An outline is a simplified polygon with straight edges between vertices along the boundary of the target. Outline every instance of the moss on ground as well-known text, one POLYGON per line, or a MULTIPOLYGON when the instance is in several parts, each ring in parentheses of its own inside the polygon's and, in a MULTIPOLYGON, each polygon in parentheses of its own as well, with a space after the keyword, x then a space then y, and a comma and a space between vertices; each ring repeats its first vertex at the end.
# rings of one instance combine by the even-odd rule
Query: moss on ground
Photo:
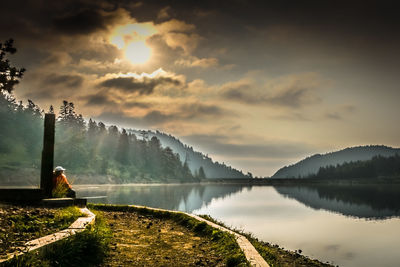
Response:
MULTIPOLYGON (((160 260, 157 264, 165 265, 172 262, 174 256, 180 262, 173 262, 174 266, 200 265, 207 266, 247 266, 248 263, 243 253, 238 245, 234 236, 230 234, 214 228, 183 213, 149 209, 142 207, 97 204, 89 206, 90 208, 109 212, 114 212, 115 217, 108 219, 114 223, 128 223, 133 224, 134 221, 144 223, 147 227, 135 228, 132 224, 130 227, 137 239, 144 240, 141 243, 130 240, 121 241, 121 235, 118 237, 123 246, 150 246, 147 255, 140 255, 144 261, 148 257, 154 257, 150 260, 160 260), (129 216, 124 221, 118 220, 118 216, 129 216), (176 253, 168 259, 166 253, 176 253), (184 245, 191 246, 188 250, 184 251, 184 245), (197 250, 200 251, 197 255, 190 253, 197 250), (187 235, 183 238, 179 239, 178 235, 187 235), (172 247, 179 243, 182 247, 172 247), (186 229, 178 230, 179 225, 186 229), (219 264, 217 258, 224 260, 219 264), (194 242, 196 236, 201 238, 194 242), (195 260, 204 257, 203 261, 195 260), (184 257, 182 257, 184 253, 189 253, 184 257), (148 229, 147 233, 142 228, 148 229)), ((118 249, 118 244, 115 239, 114 249, 118 249)), ((135 261, 132 259, 131 265, 135 265, 135 261)), ((117 231, 125 231, 119 227, 117 231)), ((127 232, 125 236, 130 234, 127 232)))

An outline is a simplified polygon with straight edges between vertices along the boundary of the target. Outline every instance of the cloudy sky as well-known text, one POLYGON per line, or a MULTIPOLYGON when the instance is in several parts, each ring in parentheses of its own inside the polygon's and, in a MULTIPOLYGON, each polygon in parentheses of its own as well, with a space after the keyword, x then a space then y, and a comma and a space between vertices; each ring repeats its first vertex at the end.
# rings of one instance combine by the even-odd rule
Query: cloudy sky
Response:
POLYGON ((322 153, 356 145, 381 144, 400 147, 399 105, 400 93, 399 63, 400 31, 398 13, 393 3, 388 1, 264 1, 239 0, 227 1, 164 0, 128 1, 85 0, 67 1, 35 0, 21 1, 15 0, 0 4, 0 40, 14 39, 18 52, 12 59, 13 64, 27 69, 24 79, 15 90, 17 98, 23 100, 30 99, 47 110, 51 103, 57 108, 64 99, 74 102, 78 112, 84 115, 110 124, 139 129, 156 129, 173 134, 196 149, 237 168, 264 176, 272 175, 279 167, 292 163, 313 153, 322 153))

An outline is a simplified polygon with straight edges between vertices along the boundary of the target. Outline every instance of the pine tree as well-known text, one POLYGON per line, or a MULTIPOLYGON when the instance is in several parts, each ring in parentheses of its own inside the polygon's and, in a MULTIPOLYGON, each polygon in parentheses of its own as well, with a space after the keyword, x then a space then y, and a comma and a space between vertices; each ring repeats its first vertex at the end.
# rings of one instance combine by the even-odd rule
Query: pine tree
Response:
POLYGON ((199 172, 198 175, 199 179, 206 179, 207 178, 204 171, 203 167, 202 166, 199 168, 199 172))
POLYGON ((13 45, 13 39, 8 39, 4 44, 0 42, 0 92, 6 92, 11 94, 14 89, 14 86, 19 83, 19 79, 21 79, 25 71, 24 68, 19 69, 10 65, 10 61, 6 57, 7 54, 12 54, 16 53, 16 49, 13 45))
POLYGON ((189 168, 188 161, 187 157, 183 165, 182 174, 182 178, 186 180, 190 180, 194 177, 193 176, 189 168))
POLYGON ((95 138, 96 134, 97 135, 99 128, 100 127, 98 127, 96 122, 90 118, 88 124, 88 138, 95 138))
POLYGON ((120 162, 122 164, 127 164, 129 161, 129 150, 130 146, 128 137, 127 133, 125 129, 122 129, 122 132, 119 137, 118 146, 116 153, 116 160, 120 162))

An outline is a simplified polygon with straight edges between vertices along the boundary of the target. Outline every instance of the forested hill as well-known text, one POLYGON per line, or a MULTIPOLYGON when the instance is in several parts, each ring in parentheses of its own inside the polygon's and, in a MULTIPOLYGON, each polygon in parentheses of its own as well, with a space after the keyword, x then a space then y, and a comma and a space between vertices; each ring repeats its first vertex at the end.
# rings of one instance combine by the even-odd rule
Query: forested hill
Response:
POLYGON ((389 178, 400 178, 400 155, 396 154, 393 156, 386 157, 380 156, 374 156, 371 160, 361 161, 346 162, 342 164, 334 166, 330 165, 331 166, 321 167, 317 173, 309 176, 309 178, 332 179, 351 179, 366 178, 368 179, 384 177, 389 178))
POLYGON ((300 161, 292 165, 283 167, 276 172, 271 178, 304 178, 317 173, 321 167, 324 167, 332 165, 335 166, 338 164, 343 164, 344 162, 361 161, 369 160, 376 156, 380 155, 386 157, 392 156, 396 154, 400 154, 400 149, 379 145, 372 145, 368 146, 360 146, 356 147, 348 148, 342 150, 321 155, 322 154, 317 154, 300 161))
MULTIPOLYGON (((113 125, 108 127, 104 123, 91 120, 85 121, 82 116, 76 113, 74 104, 64 100, 58 111, 56 123, 55 150, 55 165, 60 165, 66 168, 72 181, 76 183, 123 183, 146 182, 195 182, 205 178, 230 177, 228 178, 245 177, 242 173, 222 164, 213 163, 211 159, 198 152, 194 151, 181 143, 174 137, 159 133, 148 134, 145 138, 113 125), (159 139, 164 139, 163 146, 159 139), (170 140, 169 144, 165 140, 170 140)), ((17 102, 13 96, 5 93, 0 93, 0 185, 38 185, 42 144, 43 144, 43 110, 30 100, 26 106, 21 102, 17 102)), ((54 112, 53 108, 48 112, 54 112)))
POLYGON ((183 144, 180 140, 173 136, 169 134, 163 133, 159 131, 153 131, 135 130, 129 129, 128 132, 134 134, 139 137, 146 139, 150 139, 155 136, 159 139, 163 147, 169 147, 176 153, 178 153, 182 162, 186 161, 192 173, 196 173, 199 168, 203 166, 205 174, 207 178, 251 178, 251 174, 246 175, 241 171, 238 170, 219 162, 215 162, 209 157, 198 151, 194 151, 193 147, 183 144))

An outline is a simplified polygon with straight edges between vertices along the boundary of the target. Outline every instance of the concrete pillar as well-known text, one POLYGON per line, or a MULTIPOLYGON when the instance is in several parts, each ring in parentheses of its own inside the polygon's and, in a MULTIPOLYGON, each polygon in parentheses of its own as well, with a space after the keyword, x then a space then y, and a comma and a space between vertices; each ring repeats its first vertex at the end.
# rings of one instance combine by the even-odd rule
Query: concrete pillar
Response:
POLYGON ((45 197, 51 197, 52 185, 52 180, 54 164, 54 150, 55 128, 55 114, 45 114, 44 127, 44 136, 41 166, 41 176, 40 187, 43 192, 45 197))

